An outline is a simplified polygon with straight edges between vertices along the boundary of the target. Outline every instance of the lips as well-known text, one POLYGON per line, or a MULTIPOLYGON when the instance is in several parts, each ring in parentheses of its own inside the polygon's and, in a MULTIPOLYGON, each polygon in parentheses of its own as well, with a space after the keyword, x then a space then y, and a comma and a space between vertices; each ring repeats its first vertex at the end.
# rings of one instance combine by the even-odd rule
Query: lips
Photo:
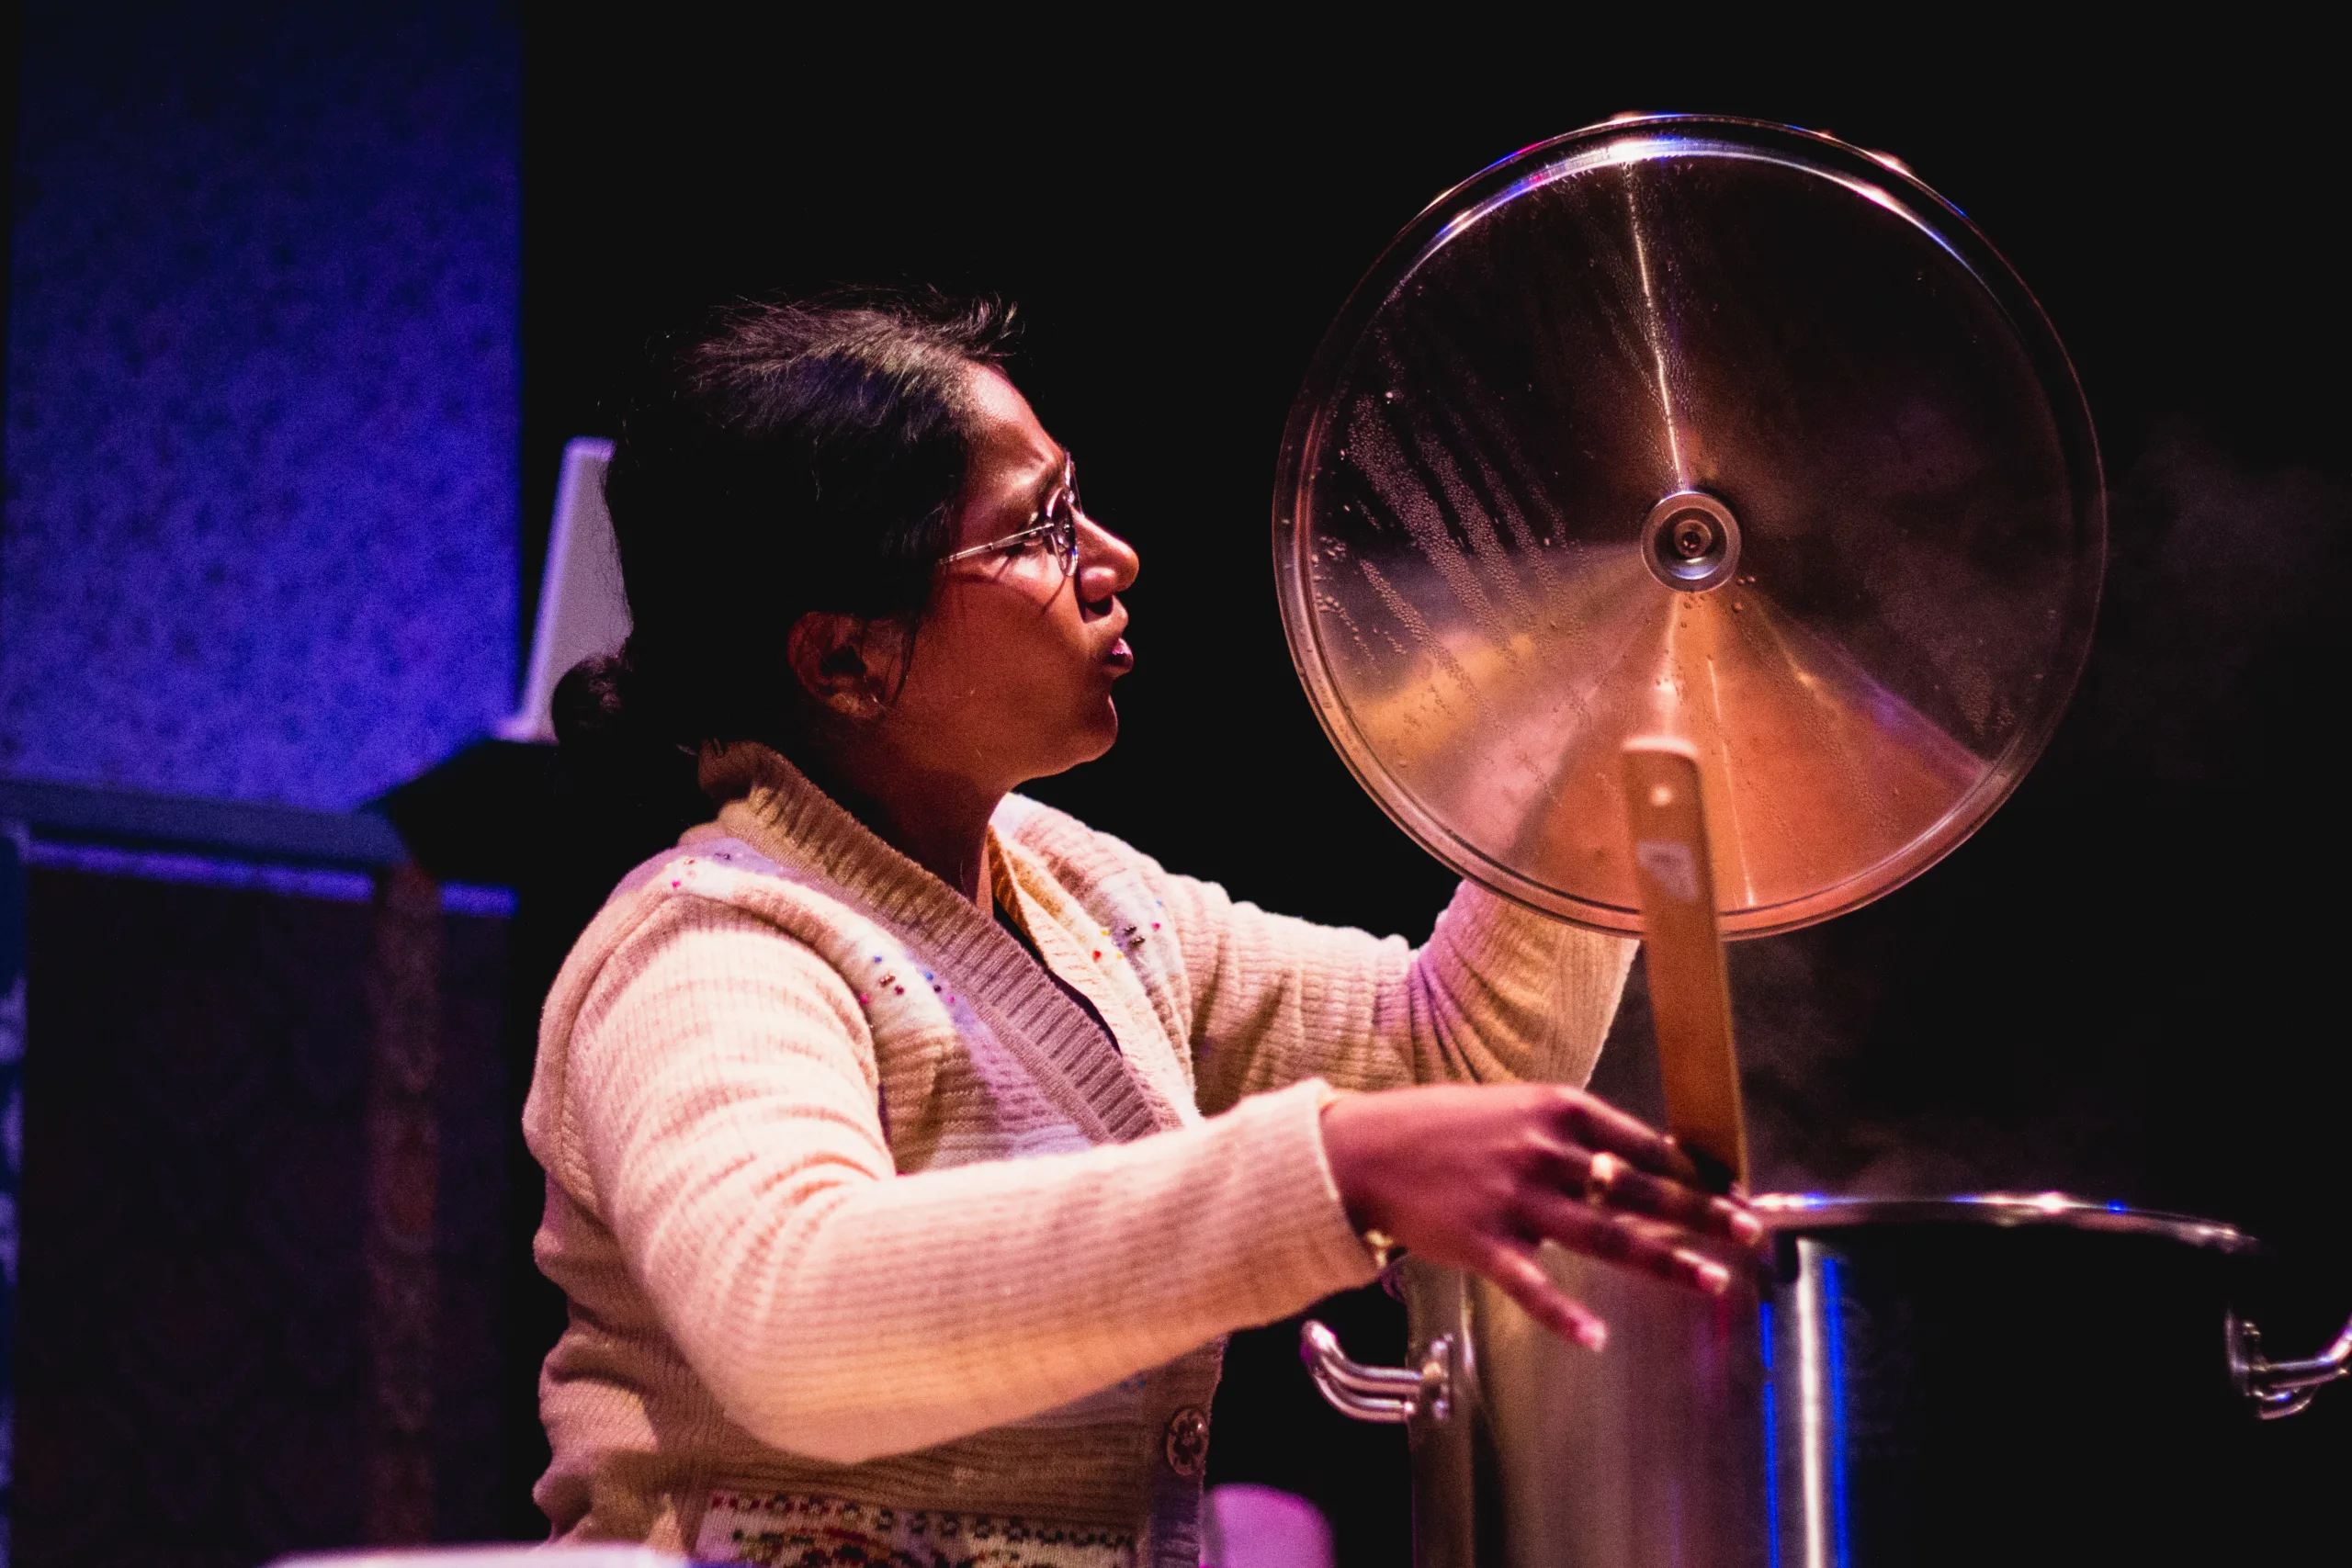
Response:
POLYGON ((1102 662, 1116 672, 1123 673, 1132 669, 1135 661, 1133 650, 1123 637, 1114 641, 1104 656, 1102 662))

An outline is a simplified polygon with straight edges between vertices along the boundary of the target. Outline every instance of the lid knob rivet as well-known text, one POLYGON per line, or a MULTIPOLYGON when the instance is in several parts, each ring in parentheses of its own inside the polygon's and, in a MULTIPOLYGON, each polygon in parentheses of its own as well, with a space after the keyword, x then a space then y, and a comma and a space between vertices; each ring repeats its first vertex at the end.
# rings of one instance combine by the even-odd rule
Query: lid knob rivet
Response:
POLYGON ((1726 505, 1715 496, 1688 489, 1666 496, 1651 511, 1645 525, 1644 558, 1652 574, 1666 586, 1685 592, 1702 592, 1731 579, 1740 553, 1740 527, 1726 505))

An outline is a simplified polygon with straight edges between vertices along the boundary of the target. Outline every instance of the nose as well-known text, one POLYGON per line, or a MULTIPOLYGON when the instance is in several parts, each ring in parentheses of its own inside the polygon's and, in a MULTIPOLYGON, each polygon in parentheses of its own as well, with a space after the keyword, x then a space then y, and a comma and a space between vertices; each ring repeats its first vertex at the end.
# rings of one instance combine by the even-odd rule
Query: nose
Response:
POLYGON ((1082 513, 1079 520, 1079 556, 1075 576, 1077 596, 1083 604, 1102 604, 1132 586, 1139 572, 1139 556, 1131 544, 1082 513))

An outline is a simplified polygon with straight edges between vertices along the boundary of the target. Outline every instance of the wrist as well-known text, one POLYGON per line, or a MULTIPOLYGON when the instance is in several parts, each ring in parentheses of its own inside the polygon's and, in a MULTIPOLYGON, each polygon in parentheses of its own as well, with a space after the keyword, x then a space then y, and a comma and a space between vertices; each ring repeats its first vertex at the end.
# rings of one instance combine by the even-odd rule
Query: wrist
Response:
POLYGON ((1376 1269, 1386 1268, 1397 1245, 1366 1199, 1362 1141, 1357 1135, 1363 1098, 1334 1091, 1320 1110, 1319 1122, 1325 1161, 1349 1224, 1363 1245, 1376 1269))

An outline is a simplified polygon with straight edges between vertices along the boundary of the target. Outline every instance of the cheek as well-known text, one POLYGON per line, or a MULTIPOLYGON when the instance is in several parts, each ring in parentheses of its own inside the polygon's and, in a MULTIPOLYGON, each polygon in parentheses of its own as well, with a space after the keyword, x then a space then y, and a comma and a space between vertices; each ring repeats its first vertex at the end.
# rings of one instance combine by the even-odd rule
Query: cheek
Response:
POLYGON ((972 615, 959 611, 951 605, 927 618, 918 634, 905 694, 907 698, 956 699, 975 684, 986 684, 994 642, 972 615))
POLYGON ((1060 604, 1045 604, 1007 592, 978 592, 955 595, 941 604, 922 629, 905 695, 910 706, 919 700, 927 716, 952 725, 1000 726, 1027 718, 1051 721, 1064 712, 1083 686, 1084 645, 1063 622, 1060 604))

